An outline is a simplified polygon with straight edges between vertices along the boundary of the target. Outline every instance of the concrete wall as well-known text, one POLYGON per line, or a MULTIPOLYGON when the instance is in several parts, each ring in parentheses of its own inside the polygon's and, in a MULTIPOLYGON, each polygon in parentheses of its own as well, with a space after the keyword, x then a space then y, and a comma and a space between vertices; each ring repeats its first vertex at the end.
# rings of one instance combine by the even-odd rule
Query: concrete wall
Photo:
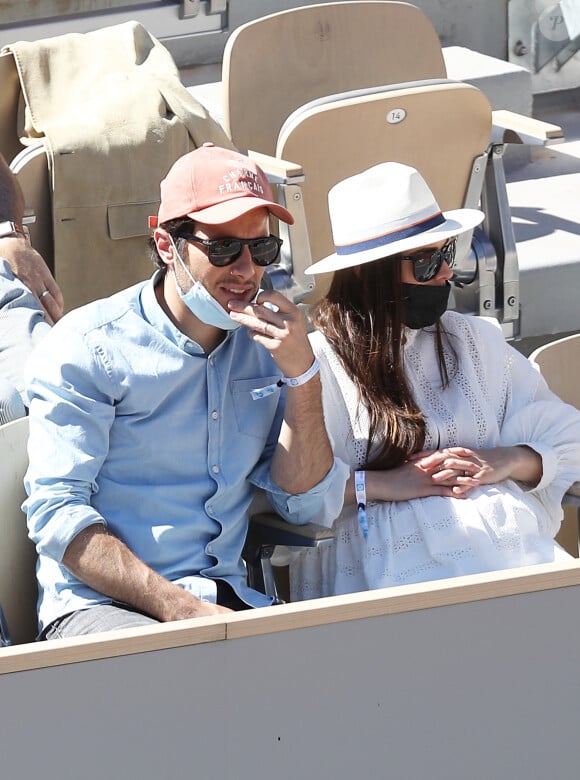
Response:
MULTIPOLYGON (((228 10, 226 14, 207 15, 208 3, 201 3, 199 15, 194 18, 180 19, 178 0, 161 4, 135 0, 78 0, 74 4, 61 0, 47 0, 41 4, 25 4, 17 0, 7 0, 0 6, 0 46, 20 39, 33 40, 69 32, 82 32, 136 18, 169 47, 180 65, 197 65, 217 63, 221 58, 225 41, 233 29, 249 20, 278 11, 317 3, 321 0, 228 0, 228 10), (105 9, 96 14, 98 8, 105 9)), ((463 46, 502 59, 507 59, 507 0, 415 0, 414 4, 422 8, 432 21, 445 45, 463 46)))
POLYGON ((414 4, 421 8, 431 19, 444 45, 459 45, 502 59, 507 59, 507 40, 508 36, 507 21, 507 0, 415 0, 414 4))

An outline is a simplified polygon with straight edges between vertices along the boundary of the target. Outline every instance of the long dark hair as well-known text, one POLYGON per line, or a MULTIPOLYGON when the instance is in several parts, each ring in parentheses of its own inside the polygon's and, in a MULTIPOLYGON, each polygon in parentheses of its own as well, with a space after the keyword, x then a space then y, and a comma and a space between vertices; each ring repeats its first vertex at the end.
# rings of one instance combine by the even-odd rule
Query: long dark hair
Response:
MULTIPOLYGON (((415 400, 405 376, 403 365, 403 344, 404 334, 401 265, 398 257, 391 257, 335 272, 329 291, 316 308, 313 317, 314 324, 322 332, 337 354, 347 374, 355 384, 360 398, 368 410, 370 423, 365 468, 376 469, 388 469, 402 464, 409 455, 422 449, 425 441, 425 419, 415 400)), ((438 321, 435 326, 435 339, 442 387, 449 385, 449 376, 443 353, 443 328, 438 321)))

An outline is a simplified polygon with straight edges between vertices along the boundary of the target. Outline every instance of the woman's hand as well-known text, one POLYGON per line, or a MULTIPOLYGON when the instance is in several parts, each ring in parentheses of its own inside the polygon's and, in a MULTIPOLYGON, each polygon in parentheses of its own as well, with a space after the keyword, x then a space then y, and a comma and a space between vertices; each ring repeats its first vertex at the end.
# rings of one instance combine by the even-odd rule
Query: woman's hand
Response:
MULTIPOLYGON (((414 460, 409 460, 400 466, 389 470, 366 470, 366 489, 367 501, 402 501, 433 496, 442 496, 460 498, 464 498, 468 489, 480 484, 471 478, 458 477, 459 482, 455 481, 450 482, 433 480, 430 472, 414 460), (456 490, 459 485, 462 490, 456 490)), ((355 503, 354 476, 347 483, 345 494, 345 503, 355 503)))
MULTIPOLYGON (((397 468, 380 471, 366 470, 366 485, 367 501, 401 501, 437 495, 458 498, 466 498, 472 489, 481 485, 495 484, 510 479, 535 485, 540 481, 542 474, 541 456, 530 447, 522 445, 507 447, 499 447, 486 450, 474 450, 462 447, 452 447, 434 451, 424 451, 411 456, 404 464, 397 468)), ((345 503, 355 503, 354 480, 352 475, 345 490, 345 503)))
POLYGON ((409 459, 428 475, 435 484, 452 486, 455 495, 465 495, 476 485, 495 484, 508 479, 512 479, 536 485, 542 477, 542 458, 530 447, 523 445, 492 448, 485 450, 474 450, 462 447, 451 447, 436 451, 417 453, 409 459))

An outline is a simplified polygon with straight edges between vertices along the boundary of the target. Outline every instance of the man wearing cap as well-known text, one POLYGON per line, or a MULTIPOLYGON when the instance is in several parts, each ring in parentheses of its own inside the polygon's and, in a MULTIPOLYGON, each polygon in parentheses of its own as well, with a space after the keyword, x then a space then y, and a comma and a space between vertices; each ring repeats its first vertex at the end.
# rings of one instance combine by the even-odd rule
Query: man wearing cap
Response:
POLYGON ((264 268, 278 258, 280 240, 268 233, 270 214, 291 224, 291 214, 274 202, 264 173, 245 156, 208 144, 178 159, 162 183, 159 214, 151 219, 153 252, 158 269, 152 279, 69 313, 54 327, 29 365, 30 427, 30 464, 26 479, 29 534, 38 547, 39 621, 43 636, 52 638, 181 619, 270 604, 270 598, 247 587, 241 553, 247 529, 249 506, 257 486, 264 489, 277 511, 292 522, 307 522, 320 507, 332 478, 333 460, 322 417, 319 374, 300 311, 280 293, 260 291, 264 268))

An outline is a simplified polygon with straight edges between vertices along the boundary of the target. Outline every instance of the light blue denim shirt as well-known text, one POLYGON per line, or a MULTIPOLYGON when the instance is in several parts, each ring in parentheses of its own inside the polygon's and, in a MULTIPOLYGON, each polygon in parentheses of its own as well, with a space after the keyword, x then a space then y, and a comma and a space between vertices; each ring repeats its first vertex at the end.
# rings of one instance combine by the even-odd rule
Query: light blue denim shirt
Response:
POLYGON ((39 616, 41 630, 59 616, 110 600, 77 580, 61 563, 68 544, 82 529, 101 522, 147 564, 169 580, 179 581, 197 596, 215 602, 215 579, 226 580, 243 600, 254 607, 269 604, 272 600, 248 587, 241 553, 247 530, 249 505, 256 485, 265 489, 276 510, 293 523, 305 523, 316 513, 331 482, 331 473, 310 492, 293 497, 278 489, 270 479, 270 461, 275 448, 283 414, 284 391, 253 401, 250 391, 275 381, 281 375, 269 353, 249 339, 245 328, 230 333, 209 357, 173 325, 157 302, 154 291, 154 279, 69 313, 54 327, 28 362, 27 381, 30 404, 30 463, 25 482, 28 497, 23 506, 28 516, 29 533, 38 550, 39 616))

